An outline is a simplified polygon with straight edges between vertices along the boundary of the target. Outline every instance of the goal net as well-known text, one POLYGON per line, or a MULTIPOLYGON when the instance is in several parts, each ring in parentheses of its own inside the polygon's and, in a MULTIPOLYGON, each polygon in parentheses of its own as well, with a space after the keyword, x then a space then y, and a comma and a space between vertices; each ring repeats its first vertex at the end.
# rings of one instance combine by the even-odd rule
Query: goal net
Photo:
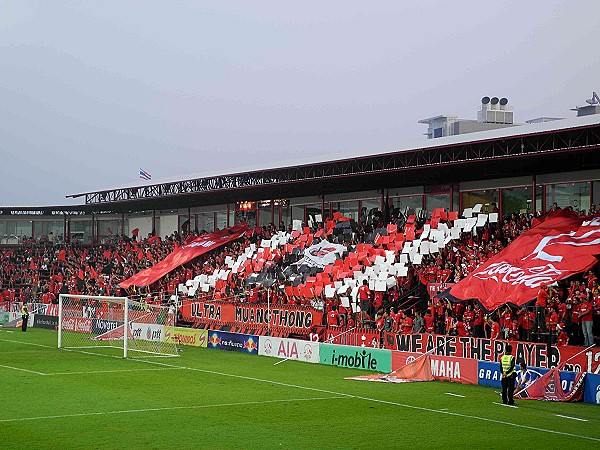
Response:
POLYGON ((60 294, 59 299, 58 348, 70 349, 116 349, 125 357, 172 356, 178 355, 177 343, 168 337, 174 334, 166 331, 175 324, 176 313, 167 306, 148 304, 143 301, 137 301, 124 297, 108 297, 60 294))

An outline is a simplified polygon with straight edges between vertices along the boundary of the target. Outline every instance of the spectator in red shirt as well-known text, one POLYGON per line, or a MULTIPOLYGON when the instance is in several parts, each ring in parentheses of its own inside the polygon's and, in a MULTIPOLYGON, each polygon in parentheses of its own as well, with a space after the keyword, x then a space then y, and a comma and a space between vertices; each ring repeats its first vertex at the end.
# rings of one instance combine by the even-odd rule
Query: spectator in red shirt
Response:
POLYGON ((548 288, 546 285, 542 284, 539 289, 537 295, 535 306, 536 310, 536 323, 534 324, 534 328, 537 333, 546 331, 545 324, 546 326, 545 309, 547 305, 547 301, 549 296, 548 288))
POLYGON ((413 320, 408 313, 404 318, 401 325, 401 332, 405 334, 409 334, 412 333, 413 324, 413 320))
POLYGON ((363 279, 363 284, 359 287, 358 292, 358 296, 360 303, 362 320, 364 321, 367 314, 371 316, 371 292, 368 286, 368 281, 363 279))
POLYGON ((593 305, 591 297, 591 293, 589 293, 583 301, 580 308, 580 319, 584 340, 584 346, 589 347, 594 345, 593 328, 593 305))
POLYGON ((427 310, 427 311, 424 317, 425 327, 425 332, 431 334, 434 332, 434 325, 435 321, 433 316, 430 310, 427 310))
POLYGON ((337 306, 336 305, 332 305, 331 309, 327 315, 327 323, 328 327, 336 327, 336 329, 339 325, 339 314, 337 310, 337 306))
POLYGON ((473 324, 473 333, 474 337, 483 338, 484 336, 484 315, 478 303, 476 303, 473 313, 474 313, 473 324))
POLYGON ((499 339, 500 335, 500 327, 499 323, 490 316, 489 316, 487 320, 491 330, 490 333, 490 339, 499 339))

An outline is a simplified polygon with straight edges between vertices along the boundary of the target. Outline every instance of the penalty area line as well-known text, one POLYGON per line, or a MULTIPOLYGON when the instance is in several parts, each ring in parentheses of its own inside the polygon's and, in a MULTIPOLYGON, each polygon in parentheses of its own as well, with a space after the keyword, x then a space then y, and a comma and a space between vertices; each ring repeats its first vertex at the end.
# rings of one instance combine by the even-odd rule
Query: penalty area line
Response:
POLYGON ((580 421, 584 422, 588 422, 588 420, 587 419, 583 419, 569 416, 558 414, 553 414, 557 417, 559 417, 572 420, 580 421))
POLYGON ((491 423, 536 431, 544 433, 566 436, 598 442, 600 442, 600 438, 593 437, 531 426, 489 418, 434 409, 385 400, 366 397, 311 387, 252 377, 190 367, 177 366, 156 361, 151 361, 136 359, 134 361, 143 363, 182 368, 203 373, 253 381, 317 392, 356 399, 406 408, 416 410, 481 421, 491 423))
POLYGON ((58 419, 78 417, 83 417, 139 413, 152 412, 172 411, 179 410, 192 410, 214 408, 237 406, 258 405, 280 403, 286 403, 304 401, 316 401, 346 398, 342 396, 336 397, 324 397, 302 398, 241 402, 201 405, 149 408, 141 409, 121 410, 98 412, 77 413, 71 414, 55 415, 31 417, 0 419, 0 423, 27 421, 51 419, 58 419))
POLYGON ((466 396, 462 395, 449 392, 444 393, 447 395, 448 395, 461 398, 466 398, 466 396))
POLYGON ((24 372, 31 373, 38 375, 42 375, 43 376, 48 374, 40 372, 39 372, 31 370, 15 367, 10 366, 6 365, 0 365, 0 367, 24 372))

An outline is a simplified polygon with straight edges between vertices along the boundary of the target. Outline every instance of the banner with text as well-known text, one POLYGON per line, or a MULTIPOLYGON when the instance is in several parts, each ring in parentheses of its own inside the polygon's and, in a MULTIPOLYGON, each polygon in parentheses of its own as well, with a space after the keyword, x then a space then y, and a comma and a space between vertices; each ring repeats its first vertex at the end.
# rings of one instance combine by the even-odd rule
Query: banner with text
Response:
POLYGON ((520 306, 534 299, 541 285, 547 285, 590 269, 599 262, 596 256, 600 254, 600 217, 589 218, 580 216, 572 211, 558 210, 545 216, 533 227, 516 238, 513 243, 478 268, 451 288, 448 295, 459 300, 478 299, 485 309, 490 311, 506 303, 520 306))
POLYGON ((391 372, 392 360, 391 351, 383 349, 379 349, 364 347, 347 346, 331 344, 320 344, 320 363, 334 366, 365 370, 382 372, 387 373, 391 372))
MULTIPOLYGON (((471 359, 432 354, 431 353, 430 358, 431 371, 434 379, 447 381, 458 382, 465 384, 478 384, 478 361, 471 359)), ((423 355, 422 353, 416 353, 397 351, 392 351, 392 370, 396 370, 414 361, 423 355)))
POLYGON ((182 246, 171 253, 164 259, 153 266, 139 272, 128 279, 120 283, 120 288, 128 288, 131 286, 148 286, 161 278, 176 268, 199 256, 229 243, 241 237, 250 229, 245 225, 238 226, 216 231, 214 233, 202 235, 191 242, 182 246))
POLYGON ((510 343, 514 349, 514 354, 517 362, 525 362, 527 366, 546 368, 551 368, 567 363, 561 370, 578 372, 583 371, 595 373, 600 371, 600 348, 593 348, 582 352, 582 347, 548 345, 544 343, 525 342, 494 340, 483 338, 422 334, 406 334, 384 333, 384 348, 417 353, 424 353, 434 349, 434 354, 479 360, 497 362, 504 352, 506 345, 510 343))
POLYGON ((314 363, 320 363, 319 343, 301 340, 282 338, 267 336, 259 336, 258 355, 268 356, 286 359, 292 359, 305 362, 314 363))
POLYGON ((243 325, 254 325, 277 328, 286 328, 296 332, 308 332, 313 325, 321 325, 323 316, 322 311, 307 307, 298 307, 291 305, 271 305, 270 310, 266 304, 257 304, 222 302, 190 302, 183 305, 179 310, 185 320, 192 322, 208 322, 220 325, 230 324, 243 325))
POLYGON ((212 330, 207 333, 209 334, 207 348, 231 351, 237 351, 252 354, 258 354, 258 336, 225 332, 219 331, 212 331, 212 330))
POLYGON ((173 343, 198 347, 207 347, 208 337, 208 331, 190 328, 186 328, 170 326, 164 326, 164 341, 168 343, 173 343))

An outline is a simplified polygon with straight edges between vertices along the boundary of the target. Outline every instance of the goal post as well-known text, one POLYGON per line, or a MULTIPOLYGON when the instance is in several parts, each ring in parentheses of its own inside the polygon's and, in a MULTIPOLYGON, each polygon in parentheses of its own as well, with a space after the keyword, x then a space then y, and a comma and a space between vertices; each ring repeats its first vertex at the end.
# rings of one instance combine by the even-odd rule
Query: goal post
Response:
MULTIPOLYGON (((176 314, 167 306, 148 303, 124 297, 115 297, 59 294, 58 348, 73 349, 118 349, 124 358, 158 356, 178 356, 177 342, 171 338, 174 334, 168 330, 175 325, 176 314)), ((111 350, 101 350, 110 354, 111 350)))

